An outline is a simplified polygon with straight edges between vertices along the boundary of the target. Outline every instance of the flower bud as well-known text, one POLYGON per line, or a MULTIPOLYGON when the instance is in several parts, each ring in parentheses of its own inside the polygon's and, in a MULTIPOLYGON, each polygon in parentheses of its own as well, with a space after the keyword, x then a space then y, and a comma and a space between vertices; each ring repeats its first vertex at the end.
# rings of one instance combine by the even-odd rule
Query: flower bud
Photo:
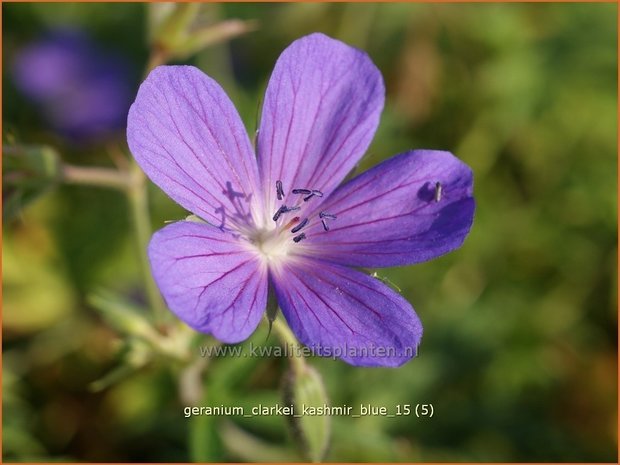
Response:
POLYGON ((168 3, 154 4, 149 5, 149 33, 152 43, 156 46, 169 51, 174 50, 184 42, 189 33, 193 23, 196 19, 200 9, 201 5, 196 3, 186 3, 180 4, 168 3))
POLYGON ((326 415, 308 415, 303 412, 310 407, 320 408, 328 405, 328 398, 319 372, 304 362, 303 366, 297 365, 297 368, 291 369, 284 377, 283 387, 285 404, 292 404, 294 409, 294 415, 289 416, 290 430, 295 441, 306 459, 313 462, 319 462, 323 460, 327 452, 330 434, 330 417, 326 415))

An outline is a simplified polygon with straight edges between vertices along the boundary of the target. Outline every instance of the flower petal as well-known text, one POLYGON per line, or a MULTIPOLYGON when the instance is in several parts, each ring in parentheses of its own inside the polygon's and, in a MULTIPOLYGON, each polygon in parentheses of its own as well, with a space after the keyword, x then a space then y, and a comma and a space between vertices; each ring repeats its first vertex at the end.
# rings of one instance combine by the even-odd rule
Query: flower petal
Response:
POLYGON ((247 134, 237 112, 225 93, 218 84, 195 67, 187 66, 160 66, 152 71, 139 89, 136 99, 129 112, 127 134, 129 146, 136 160, 151 180, 182 206, 207 221, 222 228, 247 223, 256 209, 250 206, 261 199, 257 191, 258 169, 247 134))
POLYGON ((376 279, 355 270, 307 258, 284 264, 273 280, 276 294, 286 320, 297 337, 317 355, 338 357, 354 366, 400 366, 415 355, 422 336, 422 325, 409 303, 400 295, 376 279))
POLYGON ((196 330, 212 334, 218 339, 227 343, 235 343, 246 339, 256 328, 266 307, 267 291, 267 272, 252 253, 244 248, 238 239, 207 224, 182 221, 169 225, 155 233, 149 246, 149 255, 155 280, 171 310, 182 320, 196 330))
POLYGON ((294 188, 315 189, 327 193, 334 189, 364 154, 375 132, 383 106, 385 91, 381 74, 366 53, 316 32, 294 42, 279 56, 266 91, 257 143, 257 151, 267 206, 273 211, 276 203, 275 181, 281 180, 287 197, 294 188))
POLYGON ((473 187, 473 176, 470 168, 447 151, 415 150, 396 156, 367 171, 339 188, 320 206, 321 210, 338 217, 334 220, 327 219, 329 231, 325 231, 319 219, 305 230, 308 239, 304 244, 306 250, 313 255, 320 255, 323 259, 350 266, 381 267, 405 265, 429 260, 459 247, 468 233, 472 224, 475 205, 472 195, 473 187))

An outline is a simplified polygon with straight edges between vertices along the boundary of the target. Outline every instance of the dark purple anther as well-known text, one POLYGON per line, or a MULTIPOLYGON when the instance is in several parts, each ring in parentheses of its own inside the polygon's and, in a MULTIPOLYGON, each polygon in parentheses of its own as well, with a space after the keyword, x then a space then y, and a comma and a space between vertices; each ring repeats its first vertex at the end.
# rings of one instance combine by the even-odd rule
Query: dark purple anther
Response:
POLYGON ((304 218, 297 226, 292 229, 291 230, 292 233, 295 233, 302 229, 304 227, 305 227, 309 220, 307 219, 309 218, 304 218))
POLYGON ((297 236, 294 237, 293 240, 296 244, 297 243, 306 238, 306 237, 305 233, 302 233, 297 236))
POLYGON ((277 198, 278 200, 282 200, 284 196, 282 181, 278 180, 277 182, 276 180, 276 188, 277 198))
POLYGON ((277 222, 281 214, 286 212, 286 206, 284 205, 282 205, 276 212, 273 217, 273 221, 275 221, 277 222))
POLYGON ((442 196, 443 188, 441 183, 440 182, 436 182, 435 187, 435 191, 434 198, 435 202, 439 202, 441 200, 442 196))
POLYGON ((323 227, 325 231, 329 231, 329 227, 328 227, 326 219, 330 219, 333 220, 337 219, 337 216, 323 211, 321 211, 320 213, 319 211, 319 216, 321 219, 323 227))
POLYGON ((287 205, 282 205, 274 215, 273 217, 273 221, 278 221, 278 220, 282 214, 294 211, 300 210, 302 208, 298 206, 290 207, 285 206, 287 205))
POLYGON ((306 201, 310 200, 311 198, 315 196, 319 197, 323 197, 323 193, 321 191, 317 190, 312 190, 308 192, 310 194, 303 198, 303 200, 306 201))
POLYGON ((303 195, 311 194, 312 192, 311 190, 307 189, 293 189, 292 192, 294 194, 305 194, 303 195))

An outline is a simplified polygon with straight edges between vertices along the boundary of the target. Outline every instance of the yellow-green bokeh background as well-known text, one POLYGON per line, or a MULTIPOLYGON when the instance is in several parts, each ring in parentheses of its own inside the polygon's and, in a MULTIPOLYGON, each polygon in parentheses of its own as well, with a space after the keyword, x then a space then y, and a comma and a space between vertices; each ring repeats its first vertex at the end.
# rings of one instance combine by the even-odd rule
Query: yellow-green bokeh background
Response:
MULTIPOLYGON (((232 4, 207 6, 207 17, 257 19, 260 27, 248 35, 205 50, 189 61, 219 81, 235 102, 250 132, 255 128, 256 109, 277 56, 296 37, 319 30, 367 51, 385 76, 388 97, 379 129, 360 170, 410 148, 449 149, 473 168, 477 209, 473 229, 461 249, 432 262, 383 272, 411 302, 426 327, 419 357, 399 369, 365 369, 330 360, 311 360, 323 377, 332 403, 385 405, 433 403, 434 418, 334 418, 329 461, 616 461, 617 389, 617 4, 403 4, 232 4)), ((102 288, 141 302, 144 296, 126 203, 122 194, 94 188, 58 186, 3 224, 3 448, 5 460, 170 461, 299 460, 281 417, 184 419, 177 391, 178 369, 160 360, 102 391, 93 394, 87 387, 115 366, 117 342, 122 338, 87 304, 85 296, 102 288)), ((147 61, 145 4, 3 4, 3 136, 23 143, 48 143, 74 164, 111 166, 103 146, 77 150, 46 129, 34 107, 16 91, 10 75, 11 53, 48 28, 65 23, 86 29, 104 46, 125 55, 140 71, 147 61)), ((286 360, 221 358, 211 362, 205 380, 209 402, 246 406, 277 403, 286 360)), ((153 228, 185 213, 151 185, 153 228)), ((251 340, 261 345, 267 333, 263 325, 251 340)))

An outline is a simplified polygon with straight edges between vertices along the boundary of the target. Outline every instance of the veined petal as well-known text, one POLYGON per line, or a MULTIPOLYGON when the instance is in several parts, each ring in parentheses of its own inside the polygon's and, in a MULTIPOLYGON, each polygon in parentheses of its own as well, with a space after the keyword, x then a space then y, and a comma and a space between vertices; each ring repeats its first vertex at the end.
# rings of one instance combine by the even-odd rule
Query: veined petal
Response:
POLYGON ((292 188, 316 189, 326 193, 334 189, 364 154, 376 130, 384 101, 384 84, 380 73, 366 53, 317 32, 293 42, 279 57, 269 82, 264 101, 257 146, 258 156, 266 202, 270 212, 276 208, 275 181, 282 181, 285 193, 290 197, 292 188))
POLYGON ((206 333, 210 333, 223 342, 234 343, 244 340, 255 330, 266 307, 267 291, 267 270, 259 262, 256 256, 243 247, 239 240, 229 233, 223 232, 207 224, 182 221, 167 226, 155 233, 149 246, 149 255, 154 278, 170 309, 183 321, 196 330, 206 333))
POLYGON ((306 258, 284 264, 278 274, 273 277, 274 287, 283 313, 294 334, 317 355, 338 357, 352 365, 363 366, 400 366, 415 355, 422 336, 422 324, 410 304, 400 295, 377 280, 360 272, 344 267, 306 258))
POLYGON ((321 210, 336 216, 336 220, 327 220, 330 231, 325 231, 319 219, 305 230, 308 238, 304 245, 307 251, 326 260, 349 266, 382 267, 405 265, 429 260, 459 247, 468 233, 472 224, 475 205, 473 197, 473 176, 470 168, 447 151, 415 150, 394 157, 365 172, 339 188, 320 206, 321 210))
POLYGON ((136 99, 129 112, 127 134, 129 146, 137 162, 153 182, 182 206, 205 220, 223 229, 246 224, 252 220, 253 203, 262 201, 257 191, 258 181, 258 169, 247 134, 238 114, 225 93, 218 84, 195 67, 187 66, 160 66, 152 71, 140 87, 136 99))

